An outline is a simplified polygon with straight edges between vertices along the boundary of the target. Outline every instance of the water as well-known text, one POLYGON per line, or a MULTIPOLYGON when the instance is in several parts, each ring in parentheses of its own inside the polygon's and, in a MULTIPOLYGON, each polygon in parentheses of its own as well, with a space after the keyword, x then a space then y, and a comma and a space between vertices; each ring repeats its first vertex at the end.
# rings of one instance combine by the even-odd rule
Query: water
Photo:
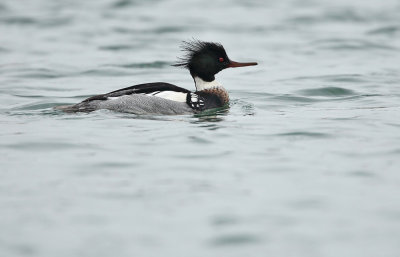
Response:
POLYGON ((340 256, 400 256, 400 60, 400 2, 392 0, 284 1, 226 0, 209 3, 202 1, 137 1, 133 0, 69 1, 32 0, 28 1, 1 0, 0 9, 0 256, 141 256, 299 256, 303 257, 340 256), (63 114, 53 110, 53 106, 76 103, 89 96, 144 82, 165 81, 193 90, 193 83, 187 71, 169 66, 180 55, 179 42, 192 37, 222 43, 233 61, 258 61, 259 66, 226 70, 217 75, 217 79, 230 91, 232 102, 229 110, 202 116, 139 116, 102 111, 85 114, 63 114))

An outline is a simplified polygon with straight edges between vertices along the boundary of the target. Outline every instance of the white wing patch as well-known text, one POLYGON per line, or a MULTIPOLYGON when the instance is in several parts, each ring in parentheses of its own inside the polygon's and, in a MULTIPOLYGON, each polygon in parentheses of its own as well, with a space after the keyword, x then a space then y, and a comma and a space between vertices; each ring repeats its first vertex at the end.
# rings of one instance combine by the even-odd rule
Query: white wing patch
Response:
MULTIPOLYGON (((172 91, 154 91, 156 92, 146 93, 140 93, 141 95, 152 96, 158 97, 174 101, 181 102, 186 102, 187 93, 172 91)), ((107 97, 108 100, 111 100, 118 99, 120 96, 116 97, 107 97)))
POLYGON ((150 95, 166 99, 179 102, 186 102, 187 93, 172 91, 160 91, 162 92, 157 91, 159 92, 154 92, 146 95, 150 95))

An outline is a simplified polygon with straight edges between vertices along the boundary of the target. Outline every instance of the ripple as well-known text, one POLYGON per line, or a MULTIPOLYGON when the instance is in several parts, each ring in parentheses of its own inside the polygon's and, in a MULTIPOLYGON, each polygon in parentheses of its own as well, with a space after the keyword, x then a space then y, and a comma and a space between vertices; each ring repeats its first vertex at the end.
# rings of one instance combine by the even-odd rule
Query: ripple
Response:
POLYGON ((14 110, 40 110, 52 108, 58 104, 56 103, 33 103, 35 104, 30 104, 15 108, 12 109, 14 110))
POLYGON ((316 199, 298 199, 300 200, 296 200, 289 203, 290 207, 297 210, 314 209, 320 209, 325 206, 324 205, 323 201, 316 199))
POLYGON ((222 226, 228 226, 233 225, 239 223, 239 222, 238 218, 231 216, 217 216, 212 219, 212 225, 215 226, 219 227, 222 226))
POLYGON ((61 103, 55 102, 50 102, 38 101, 40 102, 36 102, 9 109, 7 109, 5 113, 6 113, 11 116, 58 116, 61 114, 66 114, 53 108, 60 105, 66 105, 61 103))
POLYGON ((62 142, 24 142, 22 143, 18 143, 5 145, 1 145, 4 147, 13 149, 26 151, 39 150, 47 151, 49 150, 54 151, 55 149, 59 150, 79 147, 81 147, 77 144, 62 142))
POLYGON ((244 101, 240 99, 234 99, 236 100, 232 100, 230 104, 232 108, 233 107, 237 106, 240 107, 241 112, 239 113, 244 116, 248 116, 255 115, 254 106, 255 105, 250 102, 244 101))
POLYGON ((9 25, 38 25, 41 27, 55 27, 68 24, 72 21, 72 17, 68 17, 46 18, 42 18, 40 19, 27 16, 10 16, 12 17, 8 17, 0 18, 0 23, 3 23, 9 25))
POLYGON ((186 28, 185 27, 175 26, 164 26, 162 27, 158 27, 152 30, 153 33, 161 34, 164 33, 181 32, 186 30, 186 28))
POLYGON ((33 256, 37 255, 40 251, 34 245, 25 243, 18 243, 10 245, 9 245, 6 247, 18 256, 33 256))
POLYGON ((273 97, 271 98, 278 100, 294 102, 307 103, 317 102, 320 101, 320 100, 307 97, 295 96, 287 94, 283 95, 281 95, 273 97))
POLYGON ((158 0, 149 0, 145 1, 135 0, 118 0, 111 4, 112 9, 113 8, 120 9, 120 8, 122 9, 130 6, 134 6, 138 5, 152 3, 160 1, 158 0))
POLYGON ((310 96, 334 96, 339 97, 344 96, 355 95, 355 92, 351 90, 343 88, 337 87, 322 87, 324 88, 310 89, 306 89, 298 91, 299 93, 310 96))
POLYGON ((293 132, 283 133, 275 134, 273 134, 277 136, 288 137, 305 138, 305 137, 316 138, 327 138, 331 136, 328 134, 316 132, 299 131, 295 131, 293 132))
POLYGON ((84 71, 79 74, 83 75, 106 76, 125 76, 130 75, 132 74, 125 71, 123 71, 116 69, 112 69, 106 68, 108 69, 100 68, 98 69, 93 69, 84 71))
POLYGON ((119 65, 109 65, 109 66, 125 68, 162 68, 172 65, 168 62, 162 61, 154 61, 154 62, 136 63, 131 63, 119 65))
POLYGON ((200 144, 211 144, 214 142, 210 140, 209 141, 206 137, 194 136, 190 136, 188 137, 192 142, 200 144))
MULTIPOLYGON (((400 123, 395 123, 389 122, 391 123, 385 123, 388 125, 400 128, 400 123)), ((399 150, 399 152, 400 152, 400 151, 399 150)))
MULTIPOLYGON (((39 108, 35 110, 15 110, 7 112, 4 113, 6 113, 10 116, 58 116, 66 114, 52 108, 47 108, 43 109, 39 108)), ((55 103, 54 106, 56 106, 55 103)))
POLYGON ((288 19, 288 22, 296 24, 312 24, 319 23, 317 24, 326 23, 365 23, 373 21, 387 21, 391 19, 388 15, 384 15, 380 12, 366 12, 359 9, 348 7, 342 7, 340 8, 329 8, 329 10, 321 11, 315 14, 298 15, 294 17, 288 19))
POLYGON ((26 17, 20 16, 22 17, 8 17, 2 18, 0 19, 0 23, 11 24, 19 24, 23 25, 30 24, 34 24, 38 21, 35 19, 30 17, 26 17))
POLYGON ((141 191, 137 191, 139 192, 109 192, 92 194, 92 196, 96 198, 100 198, 112 200, 128 200, 130 201, 136 199, 143 198, 145 194, 141 191))
POLYGON ((357 83, 368 82, 364 75, 358 74, 335 74, 333 75, 310 76, 304 76, 296 77, 288 79, 280 80, 278 81, 291 81, 306 80, 328 82, 344 82, 357 83))
POLYGON ((363 178, 369 177, 373 177, 376 175, 372 173, 371 172, 358 170, 359 171, 353 171, 349 173, 350 176, 359 177, 365 177, 363 178))
POLYGON ((94 167, 101 168, 107 168, 105 169, 112 168, 124 168, 131 167, 135 164, 131 162, 124 162, 106 161, 102 161, 104 162, 95 163, 97 164, 93 165, 94 167))
POLYGON ((340 10, 335 10, 327 11, 327 12, 316 15, 299 15, 295 17, 288 19, 289 22, 297 24, 311 24, 325 22, 364 22, 368 19, 367 18, 362 16, 358 13, 351 9, 338 9, 340 10))
POLYGON ((345 9, 332 10, 327 12, 322 19, 325 19, 330 21, 349 22, 363 22, 367 20, 369 18, 364 17, 359 13, 354 10, 345 8, 345 9))
MULTIPOLYGON (((150 34, 152 35, 157 34, 161 34, 174 33, 186 31, 188 30, 188 28, 183 26, 158 26, 158 27, 147 29, 132 28, 128 27, 129 28, 123 27, 114 27, 113 30, 118 33, 125 34, 150 34)), ((146 45, 142 45, 140 46, 144 46, 146 45)))
POLYGON ((51 69, 45 68, 27 68, 29 69, 22 70, 21 73, 18 73, 13 76, 17 77, 28 78, 47 79, 50 79, 63 77, 66 75, 59 72, 55 71, 51 69))
POLYGON ((2 3, 0 3, 0 12, 7 11, 7 7, 2 3))
POLYGON ((67 25, 71 23, 73 19, 71 18, 73 17, 61 17, 59 18, 53 18, 44 20, 39 22, 40 27, 57 27, 67 25))
MULTIPOLYGON (((234 93, 238 95, 242 99, 238 100, 234 100, 231 102, 237 103, 235 102, 239 102, 242 100, 249 98, 266 98, 272 96, 273 96, 273 94, 264 92, 256 91, 251 91, 253 92, 247 91, 241 91, 243 90, 238 91, 234 90, 230 90, 231 93, 234 93)), ((279 81, 283 81, 285 80, 281 80, 279 81)))
POLYGON ((224 235, 216 237, 215 238, 211 240, 211 244, 218 247, 225 246, 237 246, 245 244, 252 244, 261 242, 261 238, 253 234, 233 234, 229 235, 224 235))
POLYGON ((217 153, 192 153, 188 152, 187 154, 172 154, 171 156, 179 158, 187 159, 191 159, 195 160, 200 159, 209 159, 209 160, 213 159, 217 159, 225 156, 229 156, 232 155, 233 151, 229 150, 225 150, 227 151, 221 151, 217 153))
POLYGON ((392 25, 394 26, 384 26, 376 29, 370 30, 367 33, 367 34, 372 35, 394 35, 399 33, 400 31, 400 27, 398 26, 392 25))
POLYGON ((132 170, 130 169, 135 168, 141 166, 141 164, 132 162, 129 163, 125 162, 116 162, 112 161, 106 162, 108 161, 102 162, 101 161, 95 164, 91 164, 86 166, 82 169, 75 172, 73 173, 80 177, 114 177, 119 176, 122 174, 118 172, 123 172, 123 170, 127 169, 132 170))
MULTIPOLYGON (((10 95, 18 97, 25 98, 37 99, 48 98, 48 96, 40 95, 33 95, 17 94, 10 94, 10 95)), ((58 97, 61 98, 75 98, 73 97, 58 97)), ((1 93, 1 89, 0 91, 1 93)))
POLYGON ((367 78, 366 80, 363 75, 357 74, 339 74, 341 75, 336 75, 324 76, 320 78, 326 80, 324 81, 333 82, 343 82, 358 83, 367 82, 367 78))
POLYGON ((212 120, 218 117, 222 118, 222 117, 227 115, 229 112, 229 105, 227 105, 219 108, 209 109, 201 112, 194 115, 194 117, 198 118, 200 119, 196 121, 204 122, 205 121, 214 121, 212 120))
MULTIPOLYGON (((48 92, 46 91, 63 92, 69 92, 72 90, 69 88, 55 87, 39 86, 41 87, 36 87, 34 88, 35 92, 40 90, 41 91, 48 92)), ((30 86, 22 86, 18 88, 23 90, 30 91, 32 90, 32 87, 30 86)), ((91 94, 90 96, 92 96, 91 94)))
POLYGON ((362 51, 369 50, 391 50, 389 51, 397 50, 398 48, 387 44, 377 43, 372 42, 367 40, 355 39, 350 39, 330 38, 332 39, 327 39, 314 41, 310 43, 312 45, 316 47, 321 49, 338 50, 358 50, 362 51))
POLYGON ((126 50, 130 50, 136 48, 132 45, 122 44, 117 44, 115 45, 100 46, 99 48, 100 50, 113 51, 119 51, 126 50))
POLYGON ((111 7, 118 8, 123 8, 129 6, 138 4, 137 3, 137 1, 129 0, 120 0, 113 3, 111 7))

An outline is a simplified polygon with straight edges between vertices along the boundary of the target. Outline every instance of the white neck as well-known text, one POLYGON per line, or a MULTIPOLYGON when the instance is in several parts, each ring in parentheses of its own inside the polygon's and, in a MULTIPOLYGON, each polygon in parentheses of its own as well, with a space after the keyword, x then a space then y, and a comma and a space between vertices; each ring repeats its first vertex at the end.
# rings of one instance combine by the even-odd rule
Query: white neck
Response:
POLYGON ((199 91, 212 88, 221 87, 223 86, 215 80, 214 80, 210 82, 205 81, 198 77, 194 77, 194 80, 197 91, 199 91))

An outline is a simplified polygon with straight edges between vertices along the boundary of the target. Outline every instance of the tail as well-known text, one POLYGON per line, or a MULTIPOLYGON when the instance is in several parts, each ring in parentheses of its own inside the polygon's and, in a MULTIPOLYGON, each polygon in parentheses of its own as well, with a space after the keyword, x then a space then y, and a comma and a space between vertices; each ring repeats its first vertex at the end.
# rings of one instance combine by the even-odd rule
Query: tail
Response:
POLYGON ((95 110, 93 107, 83 102, 78 104, 72 105, 62 105, 54 107, 55 110, 59 110, 64 112, 67 113, 85 112, 90 112, 95 110))
POLYGON ((76 105, 62 105, 54 107, 55 110, 59 110, 67 113, 71 113, 76 112, 78 111, 76 107, 74 106, 76 105))

